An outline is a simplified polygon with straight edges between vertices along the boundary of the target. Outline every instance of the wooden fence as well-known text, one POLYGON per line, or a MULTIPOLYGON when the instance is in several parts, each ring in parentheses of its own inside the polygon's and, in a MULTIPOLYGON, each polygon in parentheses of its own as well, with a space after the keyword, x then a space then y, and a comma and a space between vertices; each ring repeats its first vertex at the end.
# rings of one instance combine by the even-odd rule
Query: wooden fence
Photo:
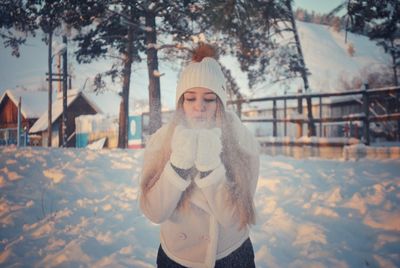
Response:
POLYGON ((277 137, 277 123, 284 123, 284 136, 286 136, 286 127, 287 123, 294 123, 298 125, 298 136, 302 136, 303 123, 308 125, 308 133, 312 133, 310 130, 310 125, 319 124, 320 132, 320 137, 322 134, 322 124, 329 122, 344 122, 359 121, 363 122, 363 130, 362 139, 366 146, 370 144, 370 122, 397 121, 397 132, 396 134, 397 140, 400 140, 400 87, 390 87, 374 89, 370 89, 365 84, 364 89, 339 92, 302 94, 278 96, 273 96, 244 100, 237 100, 228 102, 228 105, 237 105, 238 114, 241 114, 243 103, 266 102, 272 102, 272 118, 250 118, 242 119, 243 122, 270 122, 273 126, 273 136, 277 137), (343 96, 349 96, 352 95, 362 95, 362 113, 348 115, 344 114, 336 117, 322 117, 323 98, 327 98, 343 96), (314 114, 311 120, 304 117, 293 118, 289 118, 287 114, 287 100, 298 100, 298 111, 301 115, 303 108, 303 99, 310 98, 311 100, 318 99, 319 114, 317 118, 314 114), (393 105, 385 114, 375 115, 370 113, 370 102, 384 96, 391 98, 393 105), (277 101, 283 101, 283 118, 277 118, 277 101))

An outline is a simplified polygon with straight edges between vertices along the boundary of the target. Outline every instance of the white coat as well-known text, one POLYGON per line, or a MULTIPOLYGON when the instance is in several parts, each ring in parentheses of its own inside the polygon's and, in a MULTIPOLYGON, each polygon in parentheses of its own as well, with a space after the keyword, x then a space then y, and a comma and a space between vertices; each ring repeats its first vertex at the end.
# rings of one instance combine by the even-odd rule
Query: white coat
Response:
MULTIPOLYGON (((158 180, 146 195, 146 201, 140 196, 140 205, 143 212, 151 221, 160 225, 160 234, 161 246, 169 258, 182 265, 189 267, 214 267, 216 260, 225 257, 238 248, 249 236, 248 226, 239 230, 239 222, 233 208, 227 206, 225 193, 227 189, 225 185, 226 181, 225 168, 222 164, 205 177, 200 179, 198 174, 194 180, 195 186, 189 200, 189 207, 182 209, 176 209, 182 194, 190 184, 191 180, 184 180, 178 175, 168 161, 158 180)), ((240 145, 254 157, 253 176, 250 184, 253 197, 257 185, 259 164, 259 150, 257 141, 234 113, 228 111, 228 117, 232 122, 240 145)), ((153 158, 152 154, 159 152, 161 146, 166 146, 164 142, 168 126, 166 125, 153 134, 146 146, 144 165, 153 158)))

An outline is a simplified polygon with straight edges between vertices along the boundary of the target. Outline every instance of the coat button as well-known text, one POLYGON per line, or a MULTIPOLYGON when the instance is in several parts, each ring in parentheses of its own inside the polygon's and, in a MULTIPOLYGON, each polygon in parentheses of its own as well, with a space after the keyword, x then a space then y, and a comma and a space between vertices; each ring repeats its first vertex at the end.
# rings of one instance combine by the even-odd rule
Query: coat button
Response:
POLYGON ((178 239, 185 240, 186 240, 187 236, 185 233, 181 232, 182 233, 179 233, 178 237, 180 238, 178 239))

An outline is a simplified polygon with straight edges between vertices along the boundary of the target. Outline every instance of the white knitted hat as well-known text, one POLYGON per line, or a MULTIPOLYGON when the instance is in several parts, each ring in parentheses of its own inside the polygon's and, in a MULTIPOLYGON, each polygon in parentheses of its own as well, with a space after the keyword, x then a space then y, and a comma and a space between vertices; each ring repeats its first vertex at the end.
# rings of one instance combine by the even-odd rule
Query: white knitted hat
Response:
POLYGON ((196 87, 201 87, 206 88, 214 92, 220 99, 224 107, 226 106, 227 97, 226 88, 226 84, 225 77, 218 62, 214 58, 210 57, 205 57, 200 61, 191 61, 184 69, 181 73, 180 77, 178 81, 176 93, 176 103, 178 103, 179 98, 189 89, 196 87))

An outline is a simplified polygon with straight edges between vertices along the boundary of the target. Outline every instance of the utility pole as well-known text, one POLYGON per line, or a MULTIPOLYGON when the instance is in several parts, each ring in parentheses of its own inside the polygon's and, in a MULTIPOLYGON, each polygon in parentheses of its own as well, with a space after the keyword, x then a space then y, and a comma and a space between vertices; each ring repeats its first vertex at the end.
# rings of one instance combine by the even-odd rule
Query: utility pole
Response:
POLYGON ((64 34, 63 39, 63 43, 65 44, 65 48, 63 52, 63 77, 62 75, 63 81, 63 94, 62 101, 63 105, 62 122, 62 147, 67 147, 67 132, 66 134, 67 126, 67 81, 68 77, 67 68, 67 38, 64 34))
POLYGON ((17 123, 17 147, 20 147, 21 143, 21 124, 22 126, 21 117, 21 108, 22 106, 21 101, 21 97, 19 97, 18 106, 17 123))
POLYGON ((62 52, 62 74, 61 71, 61 56, 59 55, 57 67, 58 69, 58 73, 52 73, 52 59, 53 59, 51 43, 52 37, 52 32, 49 35, 49 58, 48 62, 49 66, 49 72, 45 74, 49 77, 45 79, 49 82, 49 108, 48 115, 49 113, 48 123, 49 127, 48 128, 48 146, 51 147, 52 129, 52 89, 53 91, 52 82, 54 81, 58 81, 59 93, 60 95, 62 91, 62 100, 63 108, 60 133, 61 131, 61 139, 59 143, 63 147, 67 147, 67 132, 66 134, 67 126, 67 100, 68 80, 69 78, 69 89, 71 89, 71 78, 68 74, 67 49, 67 40, 66 36, 63 36, 63 42, 65 46, 62 52))

